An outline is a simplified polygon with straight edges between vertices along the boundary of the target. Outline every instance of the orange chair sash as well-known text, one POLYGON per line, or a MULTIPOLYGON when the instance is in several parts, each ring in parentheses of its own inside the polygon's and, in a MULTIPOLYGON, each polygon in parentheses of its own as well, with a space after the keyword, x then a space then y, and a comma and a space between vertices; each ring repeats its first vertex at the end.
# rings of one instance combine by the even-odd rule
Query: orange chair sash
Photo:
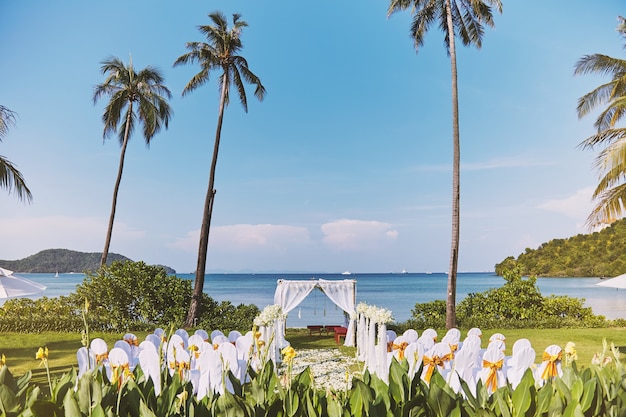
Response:
POLYGON ((483 368, 489 368, 489 372, 485 386, 493 392, 497 390, 497 371, 502 368, 503 364, 503 360, 502 359, 496 362, 491 362, 484 359, 482 364, 483 368))
POLYGON ((542 379, 547 380, 548 378, 557 376, 557 366, 556 362, 562 360, 562 351, 555 355, 551 355, 545 351, 542 356, 542 362, 548 362, 545 368, 542 373, 542 379))
POLYGON ((407 346, 409 345, 408 342, 403 342, 398 345, 399 344, 392 343, 392 347, 391 345, 393 351, 398 351, 398 356, 400 361, 402 361, 404 358, 404 352, 407 346))

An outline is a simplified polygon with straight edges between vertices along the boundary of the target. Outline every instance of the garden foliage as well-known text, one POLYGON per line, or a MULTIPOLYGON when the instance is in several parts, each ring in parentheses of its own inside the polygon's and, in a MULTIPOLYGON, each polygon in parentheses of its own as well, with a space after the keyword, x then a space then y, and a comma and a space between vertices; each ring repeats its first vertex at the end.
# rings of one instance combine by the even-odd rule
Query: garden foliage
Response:
MULTIPOLYGON (((503 271, 504 286, 479 293, 471 293, 457 305, 457 321, 458 327, 469 328, 473 327, 488 328, 575 328, 604 327, 610 324, 603 316, 595 316, 591 308, 583 306, 584 299, 565 296, 555 296, 543 297, 536 283, 536 277, 522 278, 519 268, 503 271)), ((445 328, 446 305, 444 300, 437 300, 432 302, 418 303, 412 311, 412 318, 405 324, 409 327, 418 328, 445 328)))
MULTIPOLYGON (((0 331, 34 332, 51 331, 64 331, 79 332, 85 327, 81 313, 86 299, 90 305, 89 328, 94 331, 107 331, 116 332, 150 330, 156 327, 180 327, 184 321, 192 293, 192 282, 167 274, 163 267, 147 265, 143 262, 114 262, 93 273, 87 273, 84 281, 68 296, 33 300, 24 298, 7 300, 0 309, 0 331)), ((206 328, 219 328, 225 331, 249 329, 259 310, 256 305, 243 305, 235 306, 227 301, 219 303, 204 293, 201 304, 199 326, 206 328)))
POLYGON ((466 417, 594 416, 626 416, 626 371, 619 360, 619 352, 614 347, 608 348, 605 343, 604 351, 590 367, 579 370, 575 363, 563 367, 563 375, 538 385, 529 369, 515 389, 508 385, 500 388, 490 396, 480 381, 475 396, 463 382, 463 392, 457 393, 448 386, 442 376, 436 372, 428 385, 418 377, 409 379, 407 359, 400 362, 392 359, 388 385, 373 374, 365 373, 362 378, 354 378, 350 389, 343 391, 323 390, 317 389, 309 368, 296 375, 277 375, 271 360, 257 372, 250 369, 250 380, 243 385, 230 372, 223 377, 231 380, 232 390, 197 398, 193 392, 193 384, 175 372, 171 377, 166 368, 162 373, 163 388, 160 395, 156 396, 152 380, 144 375, 140 367, 135 368, 129 378, 109 381, 103 370, 88 371, 79 378, 73 371, 50 383, 49 393, 31 383, 29 373, 18 379, 14 378, 6 365, 0 365, 0 416, 61 416, 74 417, 97 416, 195 416, 229 416, 350 417, 354 416, 409 417, 466 417))

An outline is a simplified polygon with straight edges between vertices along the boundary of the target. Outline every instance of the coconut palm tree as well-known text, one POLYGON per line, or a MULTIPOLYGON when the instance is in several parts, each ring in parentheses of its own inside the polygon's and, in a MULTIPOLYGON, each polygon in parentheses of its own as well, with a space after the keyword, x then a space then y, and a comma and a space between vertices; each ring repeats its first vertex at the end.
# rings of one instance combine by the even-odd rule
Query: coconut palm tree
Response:
POLYGON ((452 223, 451 253, 448 274, 448 281, 446 311, 446 325, 448 329, 456 326, 456 284, 458 261, 460 222, 460 142, 458 104, 456 49, 455 43, 457 36, 465 46, 473 45, 480 49, 484 32, 483 25, 494 26, 492 11, 493 6, 501 13, 502 5, 500 0, 391 0, 388 10, 388 15, 411 7, 413 17, 410 32, 416 51, 422 48, 427 30, 435 23, 444 33, 444 42, 451 61, 453 145, 452 223))
MULTIPOLYGON (((6 188, 10 193, 14 190, 19 200, 32 201, 32 194, 27 186, 23 177, 19 170, 7 159, 4 156, 0 155, 0 188, 6 188)), ((15 112, 0 104, 0 142, 5 138, 8 133, 9 128, 15 125, 15 112)))
POLYGON ((163 125, 167 129, 171 113, 171 109, 167 101, 171 96, 170 90, 162 84, 164 80, 159 70, 150 66, 136 73, 131 60, 128 65, 116 57, 111 57, 101 62, 101 73, 106 76, 105 81, 95 87, 93 98, 94 104, 103 96, 109 96, 110 100, 105 107, 102 118, 104 124, 103 139, 117 131, 121 149, 118 171, 113 193, 112 205, 104 248, 101 260, 101 267, 106 264, 111 240, 119 188, 123 172, 124 162, 128 141, 137 123, 143 124, 143 134, 147 147, 155 134, 159 132, 163 125))
MULTIPOLYGON (((602 54, 584 55, 575 66, 574 75, 589 74, 609 75, 611 80, 599 86, 579 99, 577 109, 579 118, 586 116, 597 107, 606 105, 605 109, 599 114, 594 124, 597 132, 580 143, 582 147, 592 149, 598 145, 602 148, 595 160, 595 166, 600 173, 600 180, 592 197, 598 201, 587 219, 587 225, 592 228, 604 224, 609 224, 622 217, 624 213, 624 203, 626 199, 626 128, 620 127, 619 123, 626 112, 626 60, 612 57, 602 54)), ((619 17, 618 31, 626 40, 626 19, 619 17)))
POLYGON ((264 99, 265 89, 261 82, 260 78, 249 70, 247 60, 238 54, 242 48, 241 35, 243 28, 248 26, 246 22, 241 19, 241 14, 233 14, 232 26, 228 28, 228 22, 223 13, 216 11, 208 15, 213 24, 200 26, 197 28, 206 36, 207 42, 188 42, 185 47, 190 51, 181 56, 174 62, 174 66, 191 63, 199 63, 202 69, 196 74, 192 78, 184 88, 182 94, 184 96, 209 81, 210 72, 215 69, 221 73, 218 79, 220 90, 220 100, 216 132, 207 192, 203 210, 202 223, 200 233, 198 258, 192 299, 185 325, 190 327, 198 316, 198 307, 202 297, 206 267, 206 260, 211 219, 215 193, 214 184, 224 111, 229 103, 231 85, 235 88, 241 103, 247 113, 247 99, 243 81, 257 86, 253 94, 260 100, 264 99))

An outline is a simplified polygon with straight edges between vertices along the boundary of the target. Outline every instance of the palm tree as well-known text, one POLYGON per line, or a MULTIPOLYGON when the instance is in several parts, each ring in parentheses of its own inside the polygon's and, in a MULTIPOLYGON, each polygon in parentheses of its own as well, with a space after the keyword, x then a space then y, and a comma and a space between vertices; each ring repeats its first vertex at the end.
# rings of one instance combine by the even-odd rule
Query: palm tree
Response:
POLYGON ((258 77, 249 70, 247 60, 238 54, 242 48, 241 35, 243 28, 248 26, 246 22, 240 19, 241 14, 233 14, 233 25, 229 29, 226 17, 221 12, 217 11, 208 15, 213 24, 197 27, 207 37, 207 42, 188 42, 185 47, 190 51, 181 56, 174 62, 174 66, 198 62, 202 69, 196 74, 192 78, 184 88, 182 95, 186 95, 208 81, 212 70, 222 71, 219 78, 220 92, 220 104, 207 192, 204 205, 199 244, 198 258, 192 299, 185 325, 192 326, 199 313, 198 309, 202 296, 206 266, 206 260, 211 219, 215 193, 214 180, 219 148, 224 111, 229 102, 230 91, 231 85, 235 87, 241 103, 247 113, 247 101, 244 82, 257 85, 254 94, 259 100, 263 100, 265 93, 265 89, 258 77))
POLYGON ((105 82, 95 87, 93 98, 94 104, 103 96, 109 96, 110 100, 105 108, 102 117, 104 125, 103 139, 119 130, 118 136, 121 147, 121 152, 117 177, 114 188, 111 211, 105 244, 101 260, 101 266, 105 265, 107 260, 113 227, 118 193, 123 171, 124 161, 128 141, 137 123, 141 123, 146 144, 148 147, 153 136, 160 131, 162 126, 168 127, 171 110, 167 100, 171 97, 171 93, 163 84, 164 80, 159 70, 149 66, 137 73, 132 64, 132 57, 128 66, 117 57, 111 57, 101 62, 101 73, 106 76, 105 82))
MULTIPOLYGON (((600 181, 593 194, 593 198, 598 200, 596 205, 587 219, 587 225, 591 228, 605 224, 610 224, 623 216, 626 197, 626 129, 617 125, 626 112, 626 60, 615 58, 600 54, 585 55, 576 63, 574 74, 590 74, 610 75, 612 80, 601 85, 579 99, 577 109, 579 118, 586 116, 598 106, 607 106, 598 116, 594 124, 597 132, 580 143, 582 147, 592 149, 597 146, 603 147, 595 160, 595 166, 600 173, 600 181)), ((626 19, 620 16, 617 30, 626 40, 626 19)))
MULTIPOLYGON (((30 203, 32 200, 32 195, 22 175, 16 167, 7 159, 4 156, 0 155, 0 188, 5 188, 10 192, 14 190, 19 200, 25 200, 30 203)), ((7 107, 0 105, 0 142, 5 138, 10 127, 15 126, 15 113, 7 107)))
POLYGON ((497 8, 498 12, 502 11, 501 0, 390 0, 388 15, 411 7, 413 17, 410 32, 416 52, 423 46, 426 33, 432 24, 437 24, 444 33, 444 40, 451 64, 453 144, 453 174, 452 197, 452 232, 450 261, 449 265, 446 310, 446 328, 456 327, 456 287, 460 226, 460 144, 458 104, 457 70, 455 41, 457 36, 464 45, 473 45, 480 49, 482 42, 482 38, 484 33, 483 24, 493 27, 492 6, 497 8))

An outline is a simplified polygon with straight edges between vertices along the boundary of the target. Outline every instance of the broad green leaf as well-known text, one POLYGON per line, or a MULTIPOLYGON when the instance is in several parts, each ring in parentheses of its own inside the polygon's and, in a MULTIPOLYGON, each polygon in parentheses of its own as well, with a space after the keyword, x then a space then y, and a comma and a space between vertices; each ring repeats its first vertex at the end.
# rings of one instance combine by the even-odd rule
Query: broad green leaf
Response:
POLYGON ((0 412, 7 414, 12 411, 16 410, 19 404, 18 398, 12 390, 8 386, 4 385, 0 385, 0 412))
POLYGON ((31 406, 30 410, 33 414, 33 416, 38 417, 55 417, 55 415, 62 415, 62 413, 56 405, 50 401, 38 400, 31 406))
POLYGON ((512 398, 513 408, 512 413, 513 417, 521 417, 525 416, 531 405, 534 394, 535 396, 534 381, 529 369, 520 382, 513 392, 512 398), (526 374, 527 372, 530 376, 530 378, 526 378, 526 374))
POLYGON ((511 417, 511 411, 509 406, 509 402, 507 401, 508 393, 508 388, 504 387, 497 390, 492 394, 493 406, 494 411, 496 411, 496 414, 505 417, 511 417))
POLYGON ((580 402, 581 407, 582 411, 586 413, 589 409, 590 410, 594 403, 599 403, 601 396, 601 394, 598 388, 597 379, 595 378, 591 378, 584 384, 583 393, 580 402))
POLYGON ((573 402, 568 405, 563 413, 563 417, 585 417, 578 402, 573 402))
POLYGON ((73 391, 66 391, 65 395, 63 399, 63 403, 64 413, 65 417, 81 417, 81 411, 78 403, 76 398, 74 398, 73 391))

